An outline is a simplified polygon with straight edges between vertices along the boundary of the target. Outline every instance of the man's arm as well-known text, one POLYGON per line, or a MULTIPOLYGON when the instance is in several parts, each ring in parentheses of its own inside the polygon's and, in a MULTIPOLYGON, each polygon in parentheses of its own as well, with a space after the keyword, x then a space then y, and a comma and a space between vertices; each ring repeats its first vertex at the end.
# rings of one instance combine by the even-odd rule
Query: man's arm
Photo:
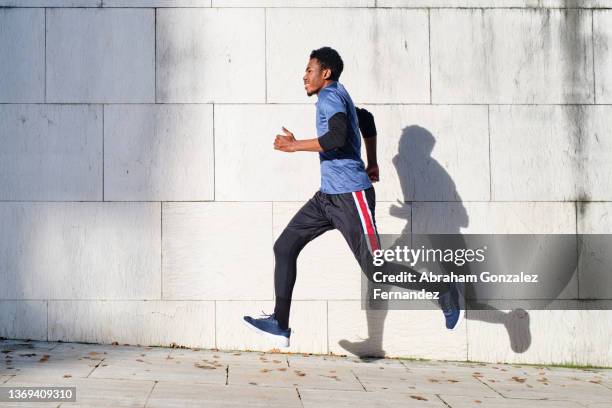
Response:
POLYGON ((310 139, 297 140, 292 133, 283 127, 284 135, 277 135, 274 144, 274 149, 279 150, 285 152, 308 151, 313 152, 323 152, 323 148, 319 144, 318 138, 310 139))
POLYGON ((321 152, 333 150, 345 146, 347 139, 347 118, 345 113, 340 112, 333 115, 329 121, 329 131, 319 138, 300 140, 295 139, 294 134, 283 127, 284 135, 277 135, 274 145, 275 149, 287 152, 304 151, 321 152))
POLYGON ((373 115, 365 109, 358 108, 356 107, 359 125, 364 141, 367 157, 367 164, 366 171, 371 181, 375 182, 379 181, 379 171, 377 161, 376 139, 377 133, 373 115))

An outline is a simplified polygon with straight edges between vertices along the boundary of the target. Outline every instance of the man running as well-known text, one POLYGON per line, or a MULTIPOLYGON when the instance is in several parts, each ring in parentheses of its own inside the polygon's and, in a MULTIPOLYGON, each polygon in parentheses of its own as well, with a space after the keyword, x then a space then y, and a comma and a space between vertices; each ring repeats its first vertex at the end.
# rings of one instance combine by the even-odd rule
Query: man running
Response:
MULTIPOLYGON (((277 135, 274 144, 275 149, 284 152, 306 151, 319 153, 321 170, 321 187, 292 219, 274 244, 275 264, 275 289, 276 301, 274 313, 263 318, 244 317, 244 322, 251 328, 270 339, 277 346, 288 347, 290 338, 289 317, 293 288, 295 283, 297 257, 306 244, 326 231, 338 229, 345 239, 367 277, 372 281, 372 252, 380 247, 374 216, 375 193, 372 183, 378 181, 379 175, 376 153, 376 130, 372 115, 365 110, 356 108, 344 86, 338 82, 343 69, 343 61, 336 51, 328 46, 312 51, 303 80, 307 96, 317 95, 316 112, 317 138, 297 140, 291 132, 283 127, 284 135, 277 135), (364 166, 360 153, 361 144, 360 127, 362 132, 367 152, 368 167, 364 166)), ((446 284, 435 284, 427 287, 444 293, 441 304, 446 320, 446 326, 450 329, 456 328, 461 317, 460 307, 446 284)), ((407 270, 406 266, 386 263, 384 269, 386 274, 407 270)), ((407 283, 396 285, 409 289, 417 289, 414 284, 407 283)))

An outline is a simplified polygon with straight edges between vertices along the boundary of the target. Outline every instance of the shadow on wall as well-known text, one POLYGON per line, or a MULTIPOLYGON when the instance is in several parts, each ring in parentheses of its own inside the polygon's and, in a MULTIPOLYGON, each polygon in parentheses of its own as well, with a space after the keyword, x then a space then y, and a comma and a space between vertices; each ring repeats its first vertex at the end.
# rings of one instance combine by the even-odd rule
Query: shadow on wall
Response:
MULTIPOLYGON (((428 130, 416 125, 403 128, 397 152, 392 161, 400 181, 405 202, 410 200, 455 202, 452 210, 442 222, 445 234, 461 234, 461 229, 469 226, 469 217, 454 183, 447 171, 431 156, 436 140, 428 130)), ((494 324, 503 324, 507 331, 512 349, 515 353, 523 353, 530 347, 531 339, 528 313, 521 309, 504 312, 487 305, 481 305, 483 310, 473 310, 466 314, 466 319, 481 321, 494 324)), ((368 336, 364 341, 354 342, 342 339, 338 344, 349 352, 360 357, 384 357, 386 353, 383 348, 384 326, 388 310, 376 310, 366 310, 368 336)), ((389 211, 393 217, 411 212, 396 206, 389 211)), ((409 219, 401 234, 412 233, 409 219)), ((374 287, 373 283, 368 281, 368 297, 370 298, 374 287)), ((463 239, 457 238, 462 242, 454 242, 455 247, 465 247, 463 239)), ((393 246, 401 244, 396 241, 393 246)), ((448 245, 447 239, 444 245, 448 245)), ((406 206, 411 204, 401 204, 406 206)))

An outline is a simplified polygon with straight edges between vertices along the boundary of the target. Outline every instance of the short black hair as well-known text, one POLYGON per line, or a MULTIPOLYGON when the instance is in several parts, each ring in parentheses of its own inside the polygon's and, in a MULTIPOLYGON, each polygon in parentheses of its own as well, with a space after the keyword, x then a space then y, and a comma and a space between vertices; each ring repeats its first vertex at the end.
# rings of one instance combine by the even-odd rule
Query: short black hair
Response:
POLYGON ((343 62, 338 52, 330 47, 323 47, 312 51, 310 55, 310 59, 317 59, 322 69, 330 69, 331 73, 330 80, 338 81, 343 69, 343 62))

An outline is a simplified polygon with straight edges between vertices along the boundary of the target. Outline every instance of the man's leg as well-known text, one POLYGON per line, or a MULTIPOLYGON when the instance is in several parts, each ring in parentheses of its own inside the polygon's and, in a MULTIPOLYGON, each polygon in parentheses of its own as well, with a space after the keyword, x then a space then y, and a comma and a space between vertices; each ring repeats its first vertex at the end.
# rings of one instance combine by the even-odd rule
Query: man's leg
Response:
MULTIPOLYGON (((373 187, 368 189, 351 193, 330 196, 334 205, 330 210, 333 226, 340 231, 351 249, 363 272, 369 280, 373 282, 373 273, 378 270, 384 275, 395 275, 405 271, 420 274, 405 265, 390 262, 386 262, 380 267, 376 268, 373 264, 373 251, 380 249, 380 242, 374 217, 375 203, 375 193, 373 187)), ((406 289, 416 290, 425 289, 433 291, 447 291, 447 284, 433 284, 402 282, 393 284, 406 289)))
POLYGON ((322 193, 317 192, 295 215, 274 244, 275 264, 275 293, 276 301, 274 313, 281 329, 288 329, 291 300, 297 272, 296 267, 298 255, 307 243, 327 231, 334 228, 326 216, 321 204, 322 193))
MULTIPOLYGON (((373 264, 373 251, 381 248, 374 216, 375 204, 375 192, 373 187, 368 189, 347 194, 341 194, 330 196, 334 205, 331 212, 333 226, 341 232, 355 256, 368 280, 373 281, 373 273, 380 271, 383 276, 399 274, 403 272, 413 272, 419 277, 420 273, 404 265, 387 261, 379 268, 375 268, 373 264)), ((457 300, 456 288, 444 282, 431 283, 427 282, 398 282, 393 285, 414 291, 424 289, 430 292, 438 292, 440 296, 440 304, 444 313, 447 328, 452 329, 456 328, 462 316, 457 300)))
POLYGON ((275 269, 275 286, 276 302, 275 313, 264 318, 254 318, 250 316, 244 316, 244 321, 248 327, 263 335, 281 347, 288 347, 291 330, 288 326, 292 293, 296 278, 296 269, 297 257, 304 246, 310 241, 325 232, 333 228, 332 224, 325 215, 321 205, 322 201, 322 193, 317 192, 294 216, 275 243, 274 250, 276 262, 275 269))

